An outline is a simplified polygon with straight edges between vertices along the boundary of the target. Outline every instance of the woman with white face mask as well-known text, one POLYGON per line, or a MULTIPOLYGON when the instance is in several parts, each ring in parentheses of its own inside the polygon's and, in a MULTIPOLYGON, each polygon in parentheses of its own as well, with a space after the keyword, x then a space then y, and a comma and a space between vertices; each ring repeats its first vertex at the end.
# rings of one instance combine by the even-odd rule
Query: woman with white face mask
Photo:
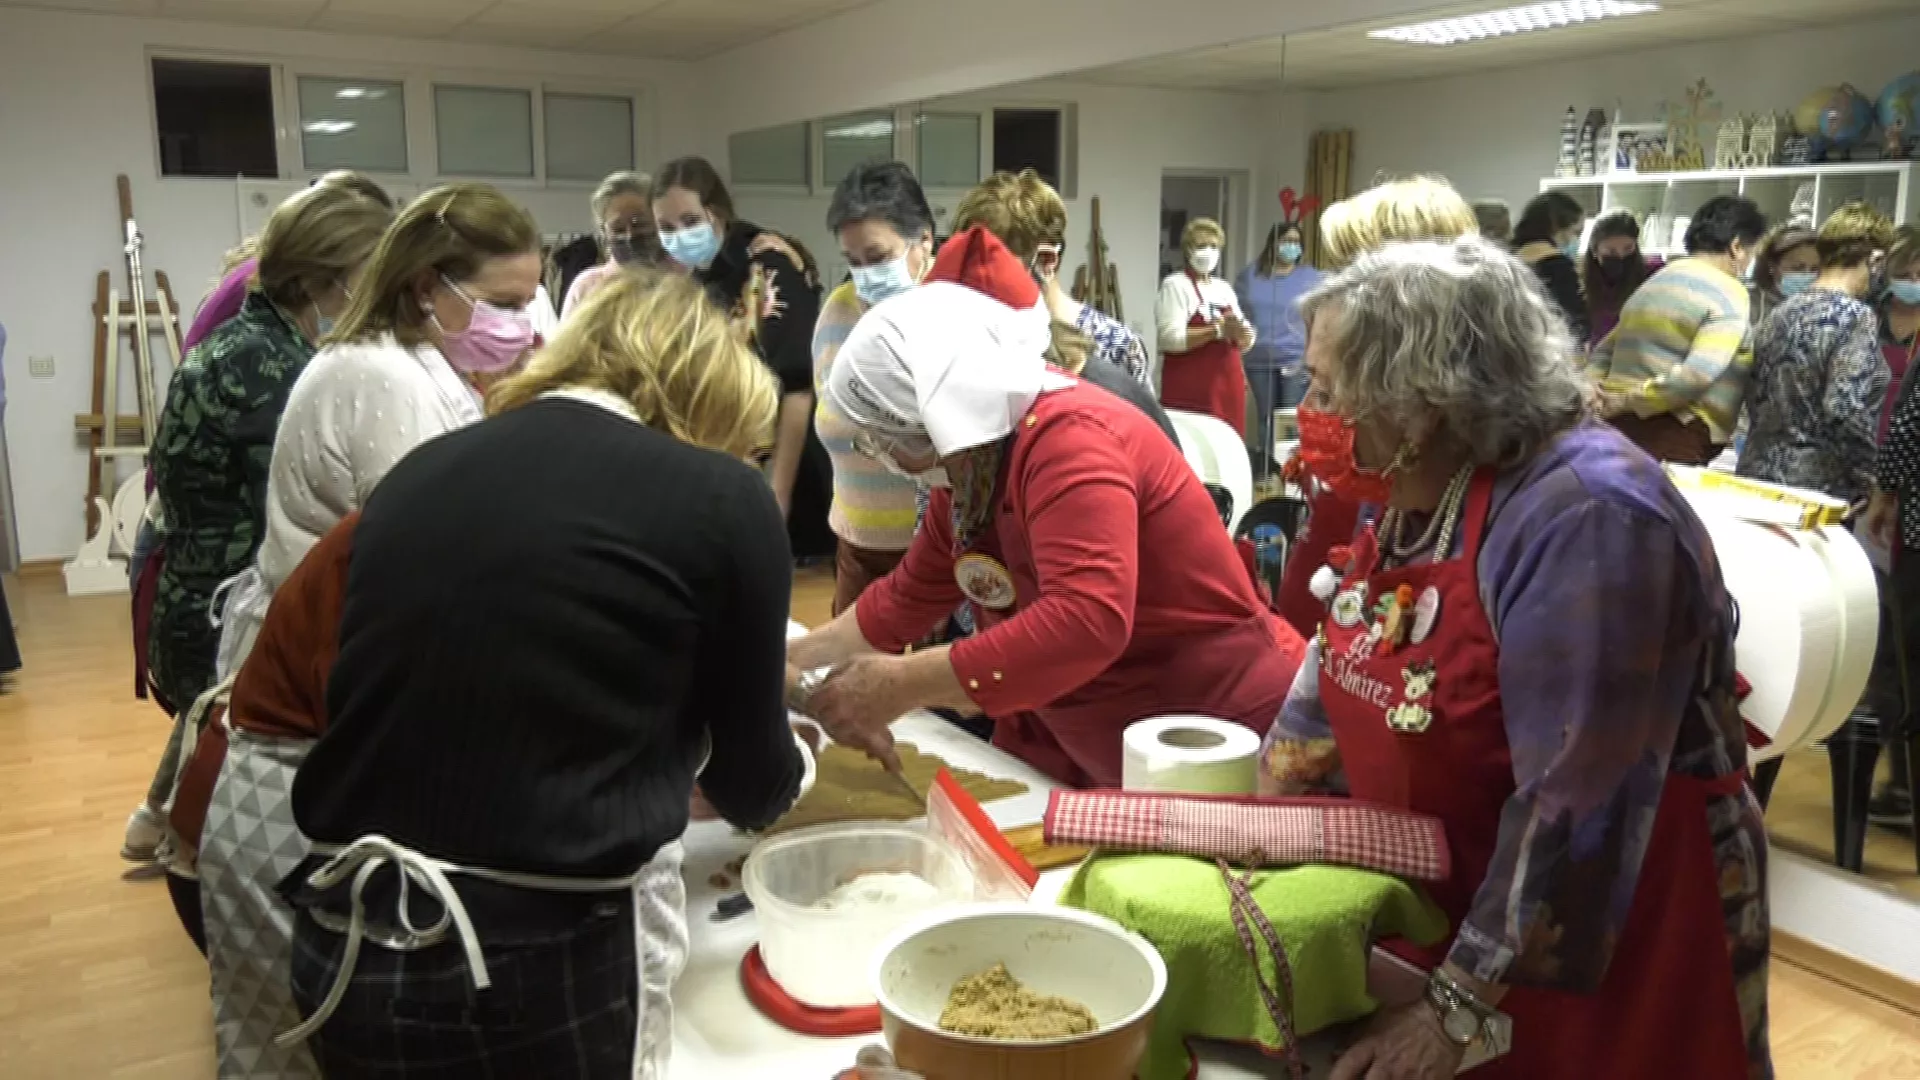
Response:
MULTIPOLYGON (((899 161, 857 165, 836 187, 827 215, 827 227, 838 239, 852 279, 836 288, 824 302, 813 336, 813 373, 816 389, 824 384, 842 345, 858 320, 875 304, 916 286, 933 263, 933 215, 921 188, 908 167, 899 161)), ((837 538, 833 614, 846 610, 870 582, 884 576, 901 560, 913 535, 916 518, 916 484, 895 475, 855 446, 856 428, 828 397, 820 396, 815 413, 816 431, 833 464, 833 499, 827 522, 837 538)))
POLYGON ((1216 275, 1226 234, 1217 223, 1204 217, 1188 222, 1181 239, 1187 267, 1168 276, 1162 283, 1156 306, 1156 323, 1163 359, 1161 401, 1166 407, 1210 415, 1229 423, 1240 436, 1245 437, 1247 386, 1241 354, 1255 344, 1256 332, 1245 318, 1230 282, 1216 275))
POLYGON ((1122 732, 1132 721, 1171 712, 1200 712, 1264 730, 1285 698, 1304 648, 1301 638, 1262 605, 1207 492, 1176 446, 1135 405, 1047 366, 1048 324, 1030 316, 1041 294, 1028 268, 985 228, 974 228, 945 243, 926 284, 877 305, 857 326, 834 364, 824 391, 858 428, 858 444, 890 468, 934 487, 929 508, 903 562, 835 620, 789 647, 789 660, 799 670, 835 669, 805 704, 837 740, 885 759, 893 752, 888 725, 916 707, 992 716, 994 743, 1068 785, 1118 786, 1122 732), (978 632, 960 642, 901 653, 964 600, 972 604, 978 632))

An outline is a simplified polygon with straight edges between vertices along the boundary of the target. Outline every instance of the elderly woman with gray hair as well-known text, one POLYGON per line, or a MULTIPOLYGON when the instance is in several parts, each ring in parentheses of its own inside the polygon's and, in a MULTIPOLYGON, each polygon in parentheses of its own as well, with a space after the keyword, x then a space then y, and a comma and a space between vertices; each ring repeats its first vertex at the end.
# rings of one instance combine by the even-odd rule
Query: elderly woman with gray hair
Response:
POLYGON ((580 273, 568 287, 562 308, 562 318, 570 315, 580 303, 624 267, 664 268, 668 261, 659 241, 650 203, 651 179, 646 174, 630 171, 618 171, 606 176, 590 197, 590 204, 600 242, 607 255, 607 261, 580 273))
POLYGON ((1299 411, 1304 461, 1323 482, 1364 507, 1359 534, 1314 583, 1332 604, 1262 754, 1263 794, 1336 793, 1433 815, 1445 823, 1453 874, 1432 890, 1454 931, 1437 949, 1394 946, 1432 973, 1424 1000, 1380 1013, 1334 1071, 1336 1080, 1450 1077, 1476 1039, 1509 1049, 1475 1074, 1536 1080, 1616 1076, 1767 1077, 1765 835, 1746 781, 1733 666, 1734 612, 1705 529, 1654 462, 1613 429, 1589 417, 1565 324, 1529 268, 1485 239, 1399 245, 1368 254, 1303 300, 1311 388, 1299 411))

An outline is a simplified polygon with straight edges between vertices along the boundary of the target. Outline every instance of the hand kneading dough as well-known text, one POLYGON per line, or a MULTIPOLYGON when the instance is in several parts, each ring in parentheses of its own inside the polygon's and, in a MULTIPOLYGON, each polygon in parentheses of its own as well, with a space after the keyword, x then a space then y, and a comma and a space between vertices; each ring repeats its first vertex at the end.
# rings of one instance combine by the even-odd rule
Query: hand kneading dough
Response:
MULTIPOLYGON (((865 820, 906 821, 922 816, 925 808, 910 800, 879 764, 857 750, 831 744, 818 755, 816 785, 768 831, 773 834, 809 825, 865 820)), ((910 743, 896 743, 906 777, 917 792, 929 792, 939 769, 946 766, 964 790, 982 803, 1022 794, 1029 789, 1023 782, 997 779, 951 766, 937 756, 924 754, 910 743)))

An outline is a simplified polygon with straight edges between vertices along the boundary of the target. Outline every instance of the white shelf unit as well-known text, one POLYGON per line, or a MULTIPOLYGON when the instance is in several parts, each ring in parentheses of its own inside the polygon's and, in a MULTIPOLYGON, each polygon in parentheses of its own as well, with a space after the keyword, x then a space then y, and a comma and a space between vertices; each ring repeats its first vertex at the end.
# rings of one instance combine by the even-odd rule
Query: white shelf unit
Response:
MULTIPOLYGON (((1660 173, 1617 172, 1585 177, 1549 177, 1540 181, 1540 191, 1561 190, 1572 196, 1592 214, 1620 208, 1631 209, 1644 225, 1655 215, 1669 221, 1691 214, 1713 196, 1737 194, 1753 199, 1774 224, 1787 220, 1795 193, 1806 183, 1814 184, 1815 227, 1837 207, 1861 199, 1873 204, 1901 225, 1920 222, 1920 208, 1915 201, 1915 180, 1920 174, 1920 162, 1891 161, 1660 173)), ((1668 256, 1683 254, 1673 236, 1643 236, 1642 246, 1648 251, 1668 256)))

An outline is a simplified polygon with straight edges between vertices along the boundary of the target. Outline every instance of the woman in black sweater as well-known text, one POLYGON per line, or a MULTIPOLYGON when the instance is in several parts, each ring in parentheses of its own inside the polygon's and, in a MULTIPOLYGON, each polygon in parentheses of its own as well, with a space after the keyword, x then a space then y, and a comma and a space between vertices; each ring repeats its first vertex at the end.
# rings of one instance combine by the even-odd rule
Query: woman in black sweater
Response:
POLYGON ((1576 342, 1586 342, 1588 334, 1588 321, 1578 268, 1581 234, 1585 216, 1584 208, 1570 196, 1561 191, 1547 191, 1529 201, 1513 231, 1512 243, 1515 254, 1533 268, 1566 320, 1576 342))
POLYGON ((813 431, 814 395, 811 340, 821 305, 816 275, 810 279, 805 259, 792 243, 739 218, 730 195, 714 167, 702 157, 685 157, 666 163, 654 177, 653 210, 663 248, 701 283, 779 380, 782 394, 775 437, 766 471, 786 520, 794 556, 807 560, 832 554, 838 545, 826 522, 832 494, 831 460, 813 431))
POLYGON ((725 318, 686 277, 632 273, 603 286, 522 373, 494 389, 488 421, 428 442, 399 462, 364 508, 353 541, 325 730, 292 787, 296 820, 316 852, 285 886, 304 916, 296 929, 292 984, 315 1056, 326 1074, 663 1077, 673 1035, 669 991, 687 955, 680 845, 696 780, 711 806, 738 828, 765 828, 797 797, 806 763, 785 714, 785 639, 792 568, 778 510, 764 480, 746 460, 767 445, 777 405, 776 381, 727 330, 725 318))

